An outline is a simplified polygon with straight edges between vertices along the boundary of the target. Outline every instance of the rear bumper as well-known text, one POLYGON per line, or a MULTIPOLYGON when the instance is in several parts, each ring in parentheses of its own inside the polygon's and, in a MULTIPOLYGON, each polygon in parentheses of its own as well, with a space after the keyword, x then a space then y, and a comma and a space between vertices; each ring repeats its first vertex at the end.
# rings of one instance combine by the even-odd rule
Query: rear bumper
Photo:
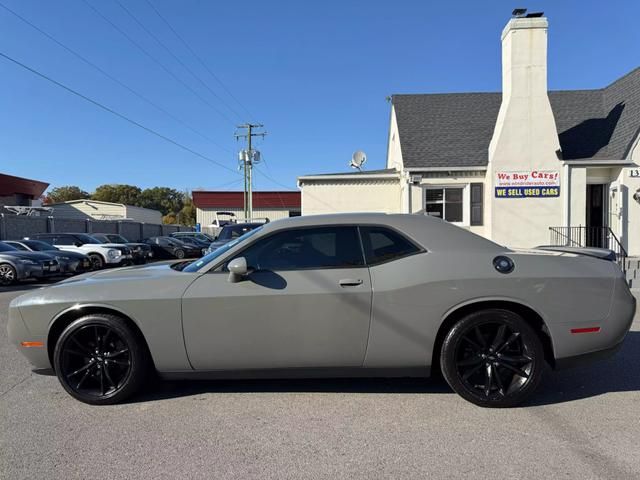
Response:
POLYGON ((616 354, 622 346, 623 340, 617 344, 611 347, 601 350, 564 358, 556 359, 554 370, 562 370, 576 367, 590 364, 597 361, 606 359, 616 354))
POLYGON ((603 322, 584 324, 566 323, 560 324, 554 336, 554 345, 564 345, 566 354, 555 359, 555 369, 562 369, 589 363, 595 360, 606 358, 616 353, 621 347, 626 336, 630 329, 633 322, 636 310, 636 300, 628 288, 625 279, 622 277, 616 280, 611 306, 608 317, 603 322), (599 327, 598 332, 588 333, 571 332, 575 328, 592 328, 599 327))

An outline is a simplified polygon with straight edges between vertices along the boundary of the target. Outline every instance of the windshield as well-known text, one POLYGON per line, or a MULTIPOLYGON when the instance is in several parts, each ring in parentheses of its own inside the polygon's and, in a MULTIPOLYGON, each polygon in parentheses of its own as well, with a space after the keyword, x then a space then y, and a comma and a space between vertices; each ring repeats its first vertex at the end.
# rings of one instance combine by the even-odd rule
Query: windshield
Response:
POLYGON ((74 234, 74 235, 78 240, 84 244, 98 244, 103 243, 89 235, 83 234, 74 234))
POLYGON ((104 236, 112 243, 129 243, 127 239, 120 235, 116 234, 109 234, 104 236))
POLYGON ((228 225, 223 228, 217 240, 230 240, 241 236, 245 233, 257 227, 257 225, 237 224, 232 225, 228 225))
POLYGON ((35 251, 45 251, 58 250, 58 248, 49 244, 45 242, 34 240, 29 240, 27 241, 23 241, 24 244, 31 249, 35 251))
POLYGON ((245 241, 250 237, 259 232, 262 228, 262 226, 250 231, 232 241, 225 244, 199 260, 191 263, 181 271, 188 272, 195 272, 204 266, 209 264, 240 243, 245 241))
POLYGON ((15 248, 2 242, 0 242, 0 252, 14 252, 19 250, 15 248))

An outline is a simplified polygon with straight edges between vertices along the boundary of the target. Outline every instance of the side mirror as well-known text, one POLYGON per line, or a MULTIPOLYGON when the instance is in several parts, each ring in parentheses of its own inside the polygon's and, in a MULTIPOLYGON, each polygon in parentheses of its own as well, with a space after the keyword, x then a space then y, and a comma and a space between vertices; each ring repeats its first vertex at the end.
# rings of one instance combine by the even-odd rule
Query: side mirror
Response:
POLYGON ((239 282, 245 278, 248 273, 248 268, 246 260, 244 257, 239 257, 232 260, 228 265, 229 272, 230 272, 228 280, 231 283, 235 283, 239 282))
POLYGON ((75 244, 74 245, 77 247, 81 247, 83 244, 81 242, 77 241, 73 243, 75 244))

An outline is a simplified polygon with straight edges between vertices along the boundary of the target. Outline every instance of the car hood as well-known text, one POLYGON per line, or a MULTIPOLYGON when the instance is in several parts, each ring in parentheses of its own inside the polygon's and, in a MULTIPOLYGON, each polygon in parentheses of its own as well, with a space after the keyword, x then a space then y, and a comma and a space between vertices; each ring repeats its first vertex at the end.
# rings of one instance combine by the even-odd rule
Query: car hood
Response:
POLYGON ((128 267, 85 273, 39 289, 31 291, 13 300, 10 305, 20 307, 35 307, 51 304, 59 304, 63 308, 69 305, 86 304, 114 305, 129 301, 139 302, 145 299, 156 297, 164 299, 179 298, 189 285, 202 274, 197 273, 183 272, 171 268, 172 264, 177 262, 163 262, 146 266, 128 267))
POLYGON ((212 242, 209 247, 212 251, 229 242, 231 240, 217 240, 213 242, 212 242))
POLYGON ((87 256, 81 253, 77 252, 61 250, 51 250, 42 252, 55 257, 65 257, 73 259, 81 259, 88 258, 87 256))
POLYGON ((39 261, 44 261, 52 259, 52 255, 44 253, 36 252, 14 251, 10 251, 6 252, 0 252, 0 255, 6 255, 17 258, 23 259, 27 259, 39 261))

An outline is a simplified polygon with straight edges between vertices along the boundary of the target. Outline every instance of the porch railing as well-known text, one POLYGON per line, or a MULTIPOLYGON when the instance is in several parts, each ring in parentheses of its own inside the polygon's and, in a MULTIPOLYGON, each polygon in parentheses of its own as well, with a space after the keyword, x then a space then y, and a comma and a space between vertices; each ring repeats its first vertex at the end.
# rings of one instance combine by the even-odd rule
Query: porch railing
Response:
POLYGON ((625 260, 627 257, 627 253, 620 241, 610 227, 598 226, 573 226, 571 227, 549 227, 551 244, 555 246, 587 247, 604 248, 610 249, 616 254, 617 262, 624 271, 625 269, 625 260))

